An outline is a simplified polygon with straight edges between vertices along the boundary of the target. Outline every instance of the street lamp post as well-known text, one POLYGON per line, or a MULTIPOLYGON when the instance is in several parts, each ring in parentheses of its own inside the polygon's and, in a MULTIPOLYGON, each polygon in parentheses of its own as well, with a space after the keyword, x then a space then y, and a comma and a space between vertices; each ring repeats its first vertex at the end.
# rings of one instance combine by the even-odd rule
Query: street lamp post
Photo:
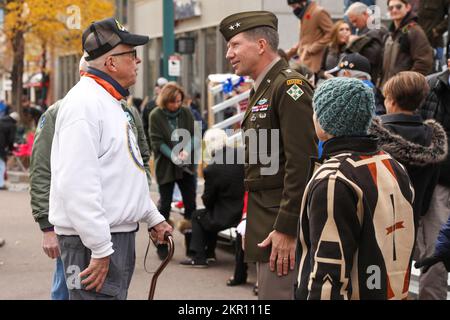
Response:
POLYGON ((169 61, 169 57, 174 53, 175 40, 174 31, 174 5, 173 0, 163 0, 163 76, 170 81, 172 81, 175 79, 169 75, 169 69, 168 65, 169 61))

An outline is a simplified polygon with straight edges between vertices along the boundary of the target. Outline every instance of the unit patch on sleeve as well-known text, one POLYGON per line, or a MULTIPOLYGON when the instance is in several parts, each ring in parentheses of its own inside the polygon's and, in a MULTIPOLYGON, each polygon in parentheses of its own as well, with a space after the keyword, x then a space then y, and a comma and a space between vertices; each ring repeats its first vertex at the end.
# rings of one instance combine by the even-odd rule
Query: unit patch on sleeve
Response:
POLYGON ((287 91, 287 92, 296 102, 304 93, 304 91, 296 84, 292 85, 287 91))

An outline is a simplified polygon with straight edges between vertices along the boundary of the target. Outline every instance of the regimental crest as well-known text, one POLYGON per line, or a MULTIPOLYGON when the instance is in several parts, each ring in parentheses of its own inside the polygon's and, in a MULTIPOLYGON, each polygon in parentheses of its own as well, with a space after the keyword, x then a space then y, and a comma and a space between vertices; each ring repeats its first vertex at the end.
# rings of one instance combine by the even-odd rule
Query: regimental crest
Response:
POLYGON ((292 85, 287 91, 287 94, 291 96, 294 100, 295 101, 297 101, 304 93, 304 91, 296 84, 292 85))

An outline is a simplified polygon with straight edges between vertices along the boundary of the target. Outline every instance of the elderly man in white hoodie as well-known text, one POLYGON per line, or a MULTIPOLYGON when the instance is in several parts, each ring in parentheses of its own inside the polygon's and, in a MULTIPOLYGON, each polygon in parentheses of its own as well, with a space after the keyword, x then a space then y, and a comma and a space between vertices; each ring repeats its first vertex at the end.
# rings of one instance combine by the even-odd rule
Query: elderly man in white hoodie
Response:
POLYGON ((129 94, 127 89, 136 82, 137 66, 141 61, 136 54, 135 46, 143 45, 148 42, 148 37, 129 33, 118 21, 110 18, 92 24, 83 34, 82 41, 89 65, 88 71, 63 99, 56 122, 51 155, 51 182, 49 220, 54 226, 59 242, 70 299, 126 299, 135 263, 135 233, 139 227, 138 222, 147 222, 148 228, 160 242, 164 242, 164 235, 172 230, 151 200, 143 162, 138 147, 133 117, 124 112, 125 97, 129 94))

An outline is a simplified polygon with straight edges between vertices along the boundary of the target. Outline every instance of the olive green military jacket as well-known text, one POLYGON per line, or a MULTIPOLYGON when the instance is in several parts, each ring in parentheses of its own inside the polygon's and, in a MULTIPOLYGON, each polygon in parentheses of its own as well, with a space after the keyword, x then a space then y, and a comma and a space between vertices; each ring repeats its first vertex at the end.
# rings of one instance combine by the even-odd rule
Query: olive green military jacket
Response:
POLYGON ((300 74, 289 68, 285 60, 280 60, 275 64, 262 81, 255 93, 251 94, 249 103, 242 123, 245 145, 245 182, 246 188, 249 192, 247 217, 248 221, 245 240, 246 261, 268 262, 271 248, 263 249, 258 248, 257 244, 264 240, 273 229, 291 236, 296 236, 302 196, 307 182, 310 158, 317 155, 317 139, 314 128, 312 102, 313 88, 300 74), (278 166, 272 164, 272 169, 267 171, 271 165, 264 156, 278 158, 278 166), (266 141, 267 148, 260 148, 263 141, 266 141), (267 129, 266 137, 263 129, 267 129), (261 169, 266 168, 266 173, 261 169))
MULTIPOLYGON (((36 130, 30 165, 30 189, 32 214, 36 222, 38 222, 41 230, 47 229, 54 226, 48 221, 49 203, 49 198, 51 177, 50 158, 56 119, 61 100, 59 100, 46 111, 41 117, 36 130)), ((138 139, 138 143, 143 161, 150 189, 151 181, 149 166, 150 153, 143 128, 142 121, 137 111, 132 108, 123 109, 130 116, 129 120, 131 121, 134 133, 138 139)))

